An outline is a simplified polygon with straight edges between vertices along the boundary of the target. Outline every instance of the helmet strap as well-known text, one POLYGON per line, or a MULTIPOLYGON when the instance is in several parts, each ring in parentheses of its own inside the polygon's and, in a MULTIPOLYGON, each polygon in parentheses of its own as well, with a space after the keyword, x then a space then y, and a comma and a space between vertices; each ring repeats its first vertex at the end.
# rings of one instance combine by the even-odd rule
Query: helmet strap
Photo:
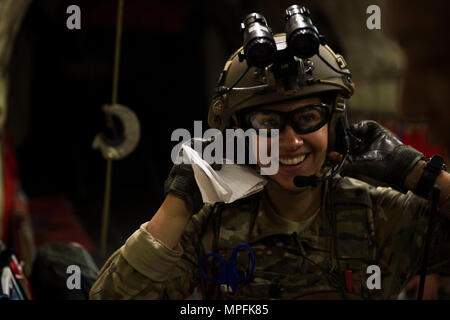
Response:
POLYGON ((339 139, 342 139, 344 135, 343 129, 348 129, 346 127, 348 127, 348 123, 346 111, 346 106, 345 99, 339 94, 337 94, 333 104, 333 108, 331 117, 329 122, 328 133, 328 151, 336 150, 337 144, 339 145, 339 139), (342 129, 342 125, 338 124, 344 122, 345 126, 342 129), (342 119, 340 118, 345 117, 342 119))

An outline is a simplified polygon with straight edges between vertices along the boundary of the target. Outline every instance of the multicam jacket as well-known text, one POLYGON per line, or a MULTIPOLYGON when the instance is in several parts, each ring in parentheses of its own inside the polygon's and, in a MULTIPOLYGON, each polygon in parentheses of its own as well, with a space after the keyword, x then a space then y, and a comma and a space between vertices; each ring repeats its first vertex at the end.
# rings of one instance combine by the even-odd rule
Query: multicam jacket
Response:
MULTIPOLYGON (((355 179, 338 176, 324 183, 322 208, 307 221, 296 222, 285 219, 275 213, 268 204, 265 192, 225 205, 205 205, 201 211, 193 216, 176 248, 170 249, 146 232, 145 223, 105 263, 96 282, 90 292, 90 299, 180 299, 191 298, 194 290, 205 298, 228 299, 395 299, 409 279, 418 273, 421 264, 428 221, 428 202, 409 192, 405 195, 389 188, 374 187, 355 179), (253 278, 239 284, 235 295, 225 286, 203 279, 198 263, 205 253, 217 252, 227 261, 234 247, 242 243, 248 243, 256 255, 253 278), (381 289, 368 289, 367 284, 367 268, 371 265, 378 265, 381 271, 381 289)), ((448 224, 438 220, 434 230, 429 261, 428 272, 450 275, 448 258, 450 253, 448 224)), ((243 273, 247 272, 249 263, 248 253, 244 250, 239 250, 236 266, 243 273)), ((206 259, 205 267, 206 273, 212 276, 219 274, 218 265, 206 259)))

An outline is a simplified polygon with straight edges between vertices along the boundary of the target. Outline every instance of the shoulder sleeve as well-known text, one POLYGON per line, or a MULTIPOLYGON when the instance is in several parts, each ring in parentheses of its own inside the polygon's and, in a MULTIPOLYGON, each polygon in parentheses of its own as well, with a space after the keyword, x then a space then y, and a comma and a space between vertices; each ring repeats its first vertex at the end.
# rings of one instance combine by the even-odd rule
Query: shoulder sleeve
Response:
POLYGON ((200 231, 206 217, 210 210, 210 206, 205 206, 202 210, 191 219, 186 228, 180 242, 175 249, 171 249, 150 234, 146 229, 146 223, 142 224, 138 230, 127 240, 125 244, 110 257, 100 271, 99 276, 90 291, 90 299, 184 299, 190 295, 199 282, 199 277, 197 251, 200 231))
MULTIPOLYGON (((428 227, 429 216, 428 201, 409 192, 404 194, 390 188, 378 187, 371 187, 370 194, 373 201, 374 226, 377 245, 377 259, 381 264, 381 269, 388 270, 388 275, 391 279, 389 288, 392 295, 402 287, 406 281, 419 272, 421 266, 428 227)), ((448 274, 450 251, 450 246, 446 243, 448 239, 448 223, 444 223, 440 218, 436 217, 436 223, 432 233, 428 266, 428 273, 435 273, 448 274)))
POLYGON ((390 188, 380 187, 370 188, 370 194, 372 199, 375 224, 375 229, 379 248, 385 247, 389 244, 394 244, 398 245, 397 250, 403 246, 407 247, 414 246, 418 248, 422 246, 428 222, 427 206, 428 202, 410 192, 406 194, 401 193, 390 188))

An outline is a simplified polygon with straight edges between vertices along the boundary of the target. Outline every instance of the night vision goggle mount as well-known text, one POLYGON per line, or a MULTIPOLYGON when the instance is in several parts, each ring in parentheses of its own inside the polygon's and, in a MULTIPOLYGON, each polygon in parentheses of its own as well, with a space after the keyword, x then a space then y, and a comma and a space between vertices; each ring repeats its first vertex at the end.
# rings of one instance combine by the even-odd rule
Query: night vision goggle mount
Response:
POLYGON ((221 95, 234 91, 251 91, 256 92, 271 88, 281 92, 294 90, 298 90, 302 87, 322 82, 320 79, 315 79, 312 75, 313 63, 307 59, 316 55, 330 68, 337 73, 344 75, 350 83, 351 73, 338 70, 334 67, 319 54, 319 47, 326 44, 325 39, 314 25, 310 17, 310 12, 305 6, 293 5, 285 10, 285 41, 275 41, 272 31, 263 15, 256 13, 252 13, 246 16, 241 24, 241 30, 243 34, 243 50, 238 53, 239 61, 246 61, 248 68, 231 87, 219 86, 216 90, 216 94, 221 95), (266 84, 251 87, 235 88, 236 84, 240 81, 252 66, 258 68, 262 71, 266 84))

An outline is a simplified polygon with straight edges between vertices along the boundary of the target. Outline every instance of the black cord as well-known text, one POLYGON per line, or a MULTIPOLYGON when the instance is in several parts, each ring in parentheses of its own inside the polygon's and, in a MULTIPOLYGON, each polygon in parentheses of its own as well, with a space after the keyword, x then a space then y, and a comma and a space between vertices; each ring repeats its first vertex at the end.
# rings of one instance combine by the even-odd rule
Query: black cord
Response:
MULTIPOLYGON (((213 218, 213 224, 214 234, 213 243, 213 247, 212 249, 214 253, 219 253, 219 248, 220 232, 222 215, 223 209, 223 205, 218 205, 218 209, 213 218)), ((220 289, 221 285, 219 282, 216 282, 216 285, 214 289, 213 295, 215 300, 218 299, 218 298, 221 293, 220 289)))
POLYGON ((211 218, 215 213, 217 209, 217 204, 219 203, 215 203, 212 208, 208 216, 206 221, 203 225, 198 239, 197 250, 198 268, 200 280, 200 287, 203 301, 204 300, 208 300, 208 298, 206 294, 206 289, 205 280, 201 272, 201 259, 204 255, 203 247, 201 242, 211 218))
POLYGON ((424 286, 426 277, 429 252, 429 249, 431 241, 432 234, 434 226, 434 218, 437 212, 437 206, 439 202, 440 192, 439 188, 434 187, 432 191, 432 201, 430 210, 429 215, 429 219, 426 239, 423 258, 421 269, 421 275, 420 279, 418 296, 417 300, 422 300, 423 298, 424 286))
MULTIPOLYGON (((334 255, 336 260, 337 266, 337 271, 339 276, 342 277, 342 272, 340 263, 340 259, 338 256, 338 251, 337 247, 338 243, 337 230, 337 220, 336 213, 333 206, 334 206, 333 195, 332 195, 335 190, 335 185, 333 184, 333 180, 329 180, 329 184, 330 184, 329 188, 327 190, 328 194, 327 211, 331 212, 331 220, 333 236, 334 242, 333 240, 333 245, 334 255)), ((340 285, 342 286, 340 287, 343 300, 347 300, 345 289, 344 285, 340 285)))
POLYGON ((335 68, 327 61, 318 53, 317 52, 317 56, 330 68, 337 73, 342 74, 347 76, 352 77, 351 73, 347 72, 343 72, 338 70, 335 68))
POLYGON ((320 276, 325 277, 325 278, 329 283, 332 287, 336 288, 341 289, 343 285, 340 278, 328 270, 324 268, 320 265, 311 259, 305 256, 301 251, 301 246, 297 238, 297 233, 295 232, 291 235, 293 239, 295 244, 298 248, 295 252, 300 256, 307 262, 308 262, 312 265, 317 267, 321 272, 323 274, 320 276), (332 284, 336 284, 336 286, 334 285, 332 284))
POLYGON ((228 90, 229 93, 242 79, 247 73, 249 71, 250 67, 248 66, 246 70, 244 72, 237 80, 228 90))
POLYGON ((242 79, 247 73, 249 71, 250 67, 248 66, 246 70, 243 73, 235 82, 231 87, 226 87, 222 86, 218 88, 218 92, 216 92, 220 95, 223 95, 229 93, 242 79), (223 90, 225 91, 222 91, 223 90))

